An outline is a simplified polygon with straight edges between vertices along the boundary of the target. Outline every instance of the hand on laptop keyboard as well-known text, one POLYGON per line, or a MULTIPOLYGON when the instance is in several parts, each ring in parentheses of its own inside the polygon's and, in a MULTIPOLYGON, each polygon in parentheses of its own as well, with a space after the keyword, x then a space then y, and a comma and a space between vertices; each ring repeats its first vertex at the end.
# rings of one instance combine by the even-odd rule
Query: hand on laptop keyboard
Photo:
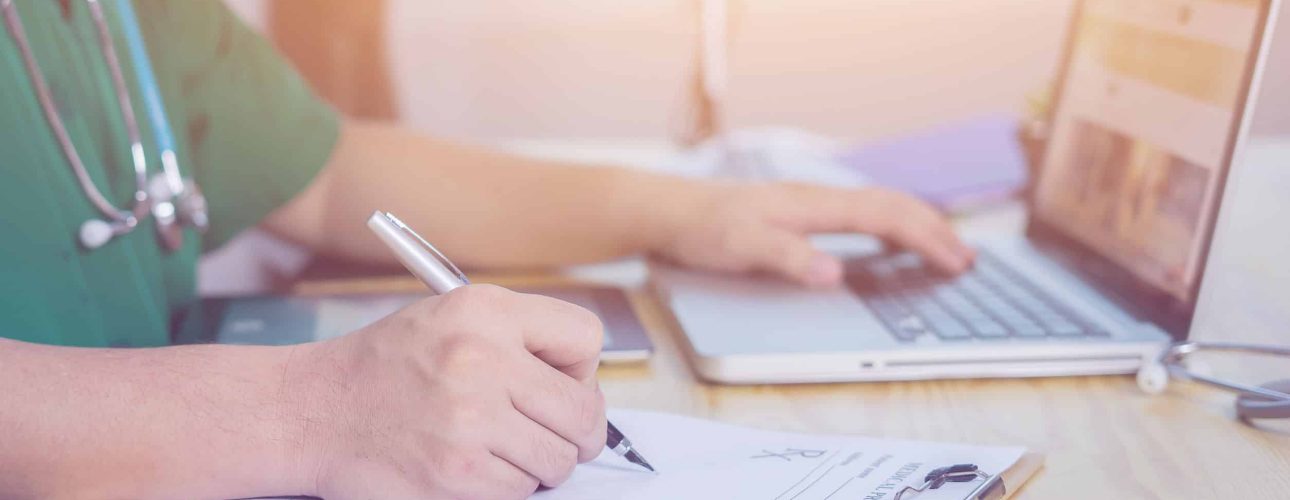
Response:
MULTIPOLYGON (((975 253, 960 241, 948 221, 930 206, 908 195, 879 188, 847 189, 792 183, 769 183, 765 184, 735 184, 713 188, 726 190, 699 206, 685 210, 680 225, 656 253, 688 267, 729 272, 767 272, 810 286, 824 287, 840 285, 843 280, 843 267, 838 258, 814 248, 808 240, 809 234, 849 232, 872 235, 925 256, 935 266, 951 273, 963 272, 971 265, 975 253)), ((678 206, 685 207, 683 193, 678 193, 678 206)))

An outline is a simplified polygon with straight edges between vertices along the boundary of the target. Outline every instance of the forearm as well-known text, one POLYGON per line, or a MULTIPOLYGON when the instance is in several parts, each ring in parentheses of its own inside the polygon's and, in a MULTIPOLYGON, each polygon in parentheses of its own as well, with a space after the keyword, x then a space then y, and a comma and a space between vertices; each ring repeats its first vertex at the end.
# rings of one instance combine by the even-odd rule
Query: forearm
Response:
POLYGON ((43 346, 0 339, 0 427, 6 431, 0 441, 0 498, 232 498, 276 494, 299 494, 304 487, 303 430, 283 386, 291 348, 265 347, 199 346, 152 349, 86 349, 43 346))
POLYGON ((527 159, 424 137, 397 127, 376 124, 350 123, 346 127, 340 144, 321 177, 288 206, 276 212, 267 225, 276 232, 325 252, 363 259, 389 259, 388 254, 362 225, 374 209, 389 210, 408 222, 458 262, 470 266, 503 267, 535 267, 597 261, 648 251, 661 245, 684 218, 693 216, 713 184, 617 168, 592 167, 527 159))

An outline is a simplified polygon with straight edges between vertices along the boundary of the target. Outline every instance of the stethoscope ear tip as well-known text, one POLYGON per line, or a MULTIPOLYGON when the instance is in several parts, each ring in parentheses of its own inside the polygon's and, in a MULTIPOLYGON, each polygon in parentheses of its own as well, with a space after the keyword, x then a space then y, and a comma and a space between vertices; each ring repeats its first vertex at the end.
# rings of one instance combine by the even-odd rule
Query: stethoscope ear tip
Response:
POLYGON ((113 238, 115 231, 110 223, 99 219, 91 219, 84 222, 81 226, 78 233, 80 243, 85 248, 89 250, 97 249, 103 246, 113 238))

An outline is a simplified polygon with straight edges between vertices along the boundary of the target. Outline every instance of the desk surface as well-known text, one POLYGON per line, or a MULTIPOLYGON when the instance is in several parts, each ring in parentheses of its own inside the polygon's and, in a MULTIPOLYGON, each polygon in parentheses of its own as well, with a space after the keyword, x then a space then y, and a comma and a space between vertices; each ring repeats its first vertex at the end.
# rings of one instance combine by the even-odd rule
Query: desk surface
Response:
MULTIPOLYGON (((1174 384, 1165 395, 1150 398, 1139 391, 1131 376, 738 387, 720 386, 698 381, 681 355, 677 330, 669 313, 648 295, 639 292, 633 299, 658 350, 646 365, 602 367, 602 385, 611 406, 674 412, 764 428, 804 432, 843 433, 900 438, 1024 446, 1046 454, 1045 467, 1020 490, 1020 498, 1051 499, 1229 499, 1290 498, 1290 422, 1266 423, 1259 429, 1233 420, 1232 395, 1186 384, 1174 384)), ((1207 275, 1209 294, 1202 300, 1197 329, 1200 337, 1285 344, 1290 339, 1280 328, 1290 320, 1290 265, 1279 264, 1290 247, 1290 233, 1266 229, 1284 226, 1280 212, 1266 210, 1282 200, 1290 181, 1277 167, 1246 172, 1242 196, 1232 202, 1233 219, 1222 233, 1207 275)), ((1286 361, 1247 359, 1212 359, 1216 373, 1254 384, 1287 376, 1286 361)), ((960 221, 966 233, 1017 232, 1022 219, 1019 209, 960 221)), ((420 289, 413 280, 392 282, 353 282, 315 289, 336 291, 420 289)), ((476 281, 515 285, 550 280, 551 276, 473 276, 476 281)), ((612 266, 573 275, 592 278, 625 273, 612 266)))
MULTIPOLYGON (((1178 383, 1165 395, 1151 398, 1140 393, 1131 377, 1098 377, 774 386, 720 386, 698 381, 681 354, 677 329, 668 311, 646 293, 638 292, 632 298, 658 350, 647 364, 601 367, 602 386, 611 406, 672 412, 765 428, 802 432, 843 433, 900 438, 1025 446, 1046 454, 1045 466, 1020 492, 1020 497, 1049 499, 1128 498, 1287 498, 1290 494, 1290 424, 1269 424, 1261 430, 1234 422, 1231 396, 1178 383)), ((419 290, 422 286, 410 278, 329 283, 301 288, 303 293, 419 290)), ((476 281, 513 286, 563 280, 557 276, 476 276, 476 281)))
MULTIPOLYGON (((610 406, 665 411, 778 430, 1023 446, 1046 454, 1045 465, 1020 491, 1020 498, 1053 499, 1241 499, 1290 498, 1290 422, 1268 422, 1257 428, 1235 422, 1232 395, 1187 384, 1173 384, 1166 394, 1150 398, 1139 391, 1132 376, 1034 379, 968 380, 780 386, 720 386, 699 381, 681 354, 679 333, 669 312, 648 294, 638 291, 632 298, 657 348, 648 364, 602 367, 602 385, 610 406)), ((1201 338, 1286 343, 1281 327, 1290 311, 1290 266, 1273 265, 1282 253, 1268 249, 1290 249, 1290 240, 1269 246, 1267 216, 1255 209, 1283 191, 1265 189, 1265 196, 1246 196, 1233 208, 1250 213, 1234 223, 1210 266, 1210 297, 1202 301, 1197 330, 1201 338), (1256 248, 1270 255, 1250 255, 1256 248)), ((1205 358, 1219 374, 1254 384, 1287 375, 1285 359, 1205 358)), ((1018 231, 1024 214, 1017 207, 958 221, 965 234, 987 235, 1018 231)), ((639 288, 643 268, 638 264, 583 267, 570 274, 575 277, 639 288)), ((301 292, 421 290, 422 285, 411 279, 337 282, 302 286, 301 292)), ((569 279, 551 275, 472 276, 475 281, 513 286, 569 279)), ((1279 183, 1252 183, 1286 187, 1290 177, 1279 183)))

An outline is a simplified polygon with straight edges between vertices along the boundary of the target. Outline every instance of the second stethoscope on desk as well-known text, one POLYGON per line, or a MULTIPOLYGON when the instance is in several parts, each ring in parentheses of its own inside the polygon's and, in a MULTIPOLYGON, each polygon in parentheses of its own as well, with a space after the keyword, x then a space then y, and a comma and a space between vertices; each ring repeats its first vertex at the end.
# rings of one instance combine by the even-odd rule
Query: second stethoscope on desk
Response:
POLYGON ((1166 389, 1171 378, 1195 382, 1236 393, 1236 415, 1240 420, 1290 418, 1290 380, 1281 380, 1258 386, 1222 380, 1190 368, 1186 364, 1187 356, 1202 351, 1254 354, 1290 358, 1290 347, 1241 343, 1184 341, 1171 344, 1153 360, 1148 360, 1137 374, 1137 381, 1140 388, 1148 394, 1160 394, 1166 389))
POLYGON ((180 171, 173 138, 158 87, 132 5, 129 0, 122 0, 118 3, 122 20, 122 33, 127 43, 160 153, 162 172, 151 179, 147 177, 147 165, 140 129, 100 0, 86 0, 96 27, 100 51, 109 68, 116 96, 130 142, 130 151, 134 169, 135 187, 130 208, 121 209, 113 205, 96 186, 72 141, 30 44, 13 0, 0 0, 0 4, 7 29, 21 53, 25 67, 45 117, 84 194, 104 217, 86 220, 79 228, 78 239, 83 248, 94 250, 134 230, 149 214, 153 217, 162 246, 171 252, 182 246, 184 226, 203 231, 209 225, 205 199, 192 179, 184 179, 180 171))

